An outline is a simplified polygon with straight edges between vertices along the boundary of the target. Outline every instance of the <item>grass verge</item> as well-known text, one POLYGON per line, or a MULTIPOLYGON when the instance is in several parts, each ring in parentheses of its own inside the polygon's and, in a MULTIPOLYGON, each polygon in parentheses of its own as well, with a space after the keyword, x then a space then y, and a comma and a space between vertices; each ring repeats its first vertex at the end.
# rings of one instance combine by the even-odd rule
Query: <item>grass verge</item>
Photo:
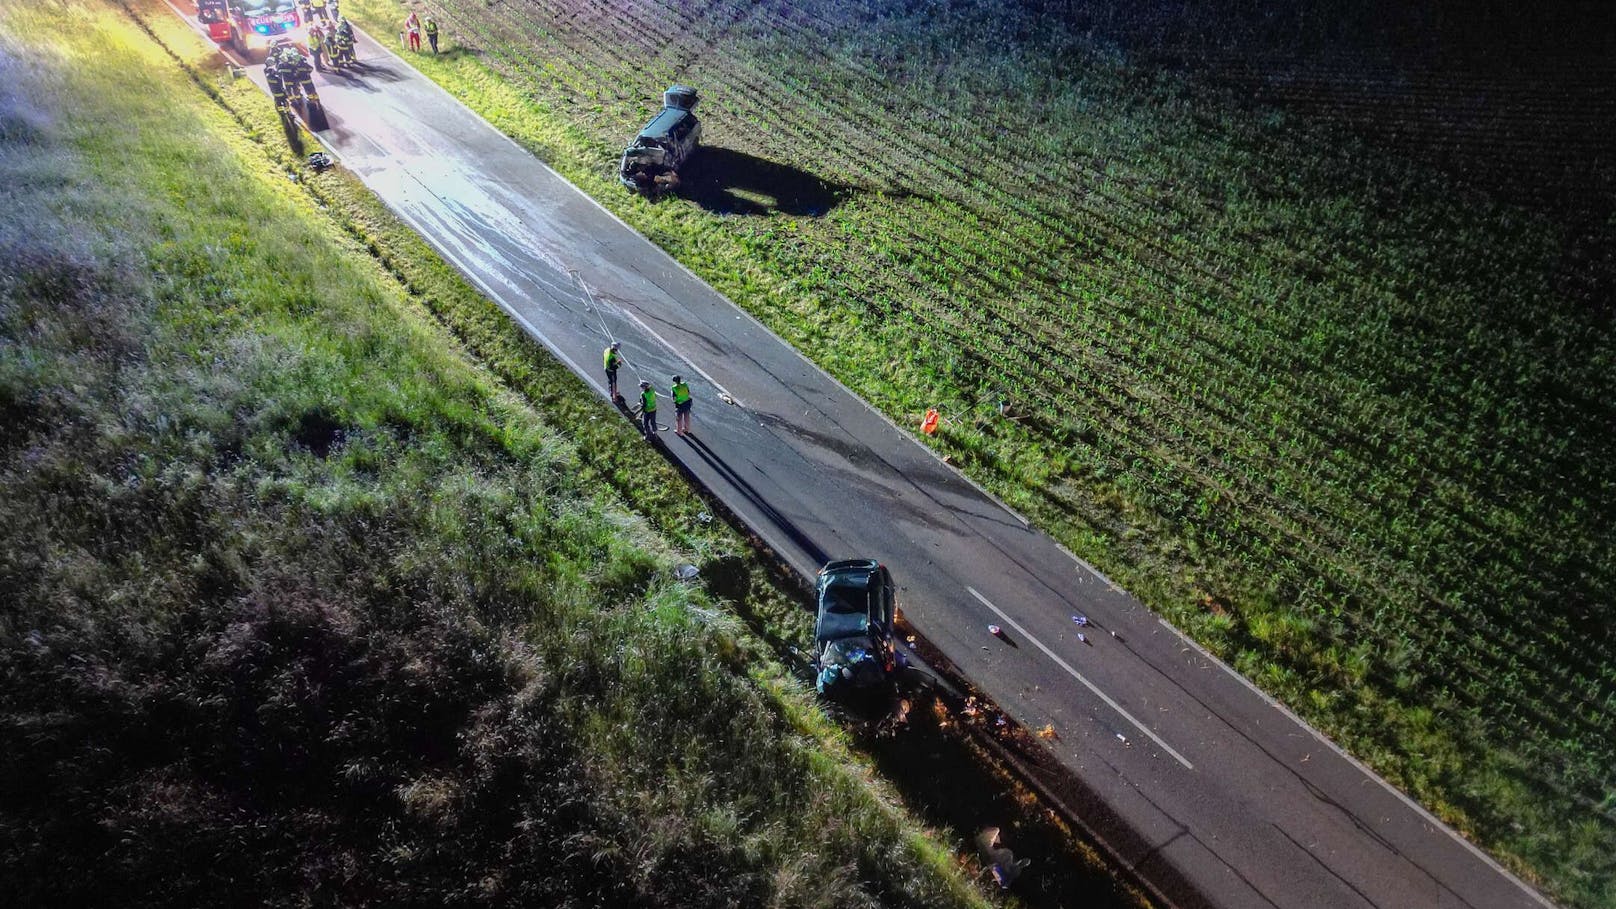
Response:
MULTIPOLYGON (((1616 900, 1616 636, 1600 617, 1616 586, 1612 430, 1616 349, 1608 304, 1616 270, 1608 198, 1558 218, 1435 171, 1396 160, 1335 126, 1249 105, 1200 83, 1133 62, 1101 40, 1061 28, 1044 4, 957 3, 943 15, 903 3, 652 3, 585 11, 569 0, 493 5, 434 0, 447 53, 407 58, 901 423, 938 404, 950 419, 934 442, 972 475, 1523 874, 1579 906, 1616 900), (725 166, 697 177, 690 198, 656 206, 624 196, 611 174, 619 147, 643 122, 660 88, 677 79, 703 88, 706 134, 725 166)), ((345 9, 379 35, 391 35, 404 12, 396 0, 352 0, 345 9)), ((1596 172, 1587 185, 1605 194, 1611 181, 1596 172)))
MULTIPOLYGON (((260 94, 247 83, 229 81, 187 65, 194 78, 261 144, 262 150, 399 283, 412 299, 454 335, 477 362, 549 416, 569 426, 569 436, 582 442, 575 468, 581 479, 608 487, 689 552, 703 555, 702 574, 707 591, 738 612, 748 628, 789 664, 799 662, 798 649, 807 647, 808 616, 798 603, 800 579, 778 564, 767 571, 723 525, 714 525, 692 493, 660 463, 647 464, 643 447, 585 383, 564 368, 430 250, 420 237, 399 221, 360 182, 341 170, 315 174, 282 144, 260 94)), ((1003 825, 1009 841, 1036 868, 1019 882, 1010 902, 1031 906, 1061 906, 1081 892, 1088 904, 1137 907, 1148 903, 1137 887, 1118 878, 1113 864, 1009 772, 1003 762, 1026 750, 1013 727, 995 723, 989 713, 959 714, 957 702, 929 695, 914 702, 911 722, 870 722, 847 716, 856 744, 894 784, 900 799, 927 823, 943 829, 960 852, 971 853, 977 833, 988 820, 1003 825)), ((794 728, 811 730, 828 741, 841 742, 840 728, 828 725, 818 708, 792 696, 779 704, 794 728)), ((186 44, 187 36, 155 5, 156 15, 144 17, 168 44, 186 44)), ((750 668, 753 679, 769 691, 793 687, 775 668, 750 668)), ((722 515, 722 503, 710 502, 704 507, 722 515)))
MULTIPOLYGON (((904 813, 837 731, 704 591, 672 580, 675 563, 724 559, 742 548, 725 529, 691 521, 672 471, 606 488, 629 429, 604 425, 581 438, 560 434, 526 399, 475 366, 421 304, 461 299, 439 264, 404 285, 370 232, 344 233, 296 183, 304 177, 258 143, 275 116, 257 91, 221 80, 211 101, 119 10, 84 0, 6 7, 0 15, 0 168, 8 215, 0 224, 0 411, 8 428, 0 448, 1 725, 10 744, 0 759, 0 874, 19 903, 163 905, 344 903, 606 905, 981 905, 951 854, 904 813), (655 524, 623 507, 624 499, 662 501, 655 524)), ((784 599, 766 586, 746 603, 784 599)))

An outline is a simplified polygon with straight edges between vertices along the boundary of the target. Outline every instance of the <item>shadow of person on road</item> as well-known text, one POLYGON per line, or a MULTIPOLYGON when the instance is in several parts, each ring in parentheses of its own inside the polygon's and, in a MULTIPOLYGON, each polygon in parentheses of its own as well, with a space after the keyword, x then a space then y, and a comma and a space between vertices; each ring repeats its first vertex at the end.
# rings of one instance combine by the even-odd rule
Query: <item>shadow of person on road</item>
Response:
POLYGON ((773 212, 797 216, 818 217, 828 212, 859 189, 829 181, 793 166, 765 159, 735 149, 703 146, 681 169, 678 195, 711 212, 736 215, 761 215, 773 212))
POLYGON ((822 565, 829 561, 825 551, 790 520, 773 507, 752 485, 692 432, 683 437, 692 450, 738 491, 762 516, 769 524, 779 529, 816 564, 822 565))
POLYGON ((282 115, 281 120, 283 130, 293 155, 300 157, 306 152, 299 123, 290 116, 282 115))
POLYGON ((361 60, 343 67, 326 66, 322 72, 328 79, 341 80, 368 92, 376 92, 382 89, 371 83, 395 83, 407 78, 406 74, 402 73, 387 58, 377 58, 373 60, 361 60))

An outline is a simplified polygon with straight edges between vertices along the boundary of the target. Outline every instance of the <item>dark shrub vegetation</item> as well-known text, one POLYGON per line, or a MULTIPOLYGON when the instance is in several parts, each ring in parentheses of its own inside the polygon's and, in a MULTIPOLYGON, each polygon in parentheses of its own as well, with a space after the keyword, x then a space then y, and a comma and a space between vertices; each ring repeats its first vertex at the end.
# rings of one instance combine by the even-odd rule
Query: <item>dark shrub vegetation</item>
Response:
POLYGON ((275 169, 226 102, 273 123, 268 103, 250 84, 227 84, 212 102, 121 9, 81 2, 0 10, 0 417, 0 881, 6 904, 33 906, 400 905, 644 906, 967 905, 977 901, 942 851, 870 784, 866 772, 732 619, 668 570, 690 556, 581 470, 570 440, 468 359, 375 261, 275 169))

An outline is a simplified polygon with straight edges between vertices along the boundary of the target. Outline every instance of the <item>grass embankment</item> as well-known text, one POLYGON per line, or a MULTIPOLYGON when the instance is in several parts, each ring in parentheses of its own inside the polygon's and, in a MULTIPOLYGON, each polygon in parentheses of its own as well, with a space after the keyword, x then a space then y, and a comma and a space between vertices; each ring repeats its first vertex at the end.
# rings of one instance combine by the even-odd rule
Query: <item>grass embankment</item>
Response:
MULTIPOLYGON (((672 2, 598 8, 557 0, 518 5, 436 0, 448 54, 411 60, 899 421, 939 404, 948 420, 935 443, 972 474, 1441 814, 1570 901, 1587 907, 1616 901, 1616 637, 1601 611, 1615 596, 1616 352, 1607 304, 1616 276, 1610 219, 1555 219, 1429 169, 1402 163, 1334 128, 1242 103, 1066 31, 1033 4, 957 3, 943 11, 899 4, 672 2), (611 178, 616 154, 672 80, 699 85, 709 153, 685 200, 654 205, 626 197, 611 178)), ((395 0, 350 0, 345 11, 387 36, 403 14, 395 0)))
MULTIPOLYGON (((571 373, 429 249, 421 237, 391 214, 359 180, 340 169, 315 174, 280 141, 262 94, 247 83, 224 80, 188 65, 195 79, 256 138, 263 150, 354 238, 487 369, 560 426, 577 445, 577 476, 613 489, 662 533, 701 558, 701 575, 709 592, 734 609, 775 653, 795 663, 808 644, 811 621, 798 598, 800 579, 791 576, 782 592, 778 564, 771 570, 747 554, 744 542, 701 510, 722 511, 721 502, 705 506, 659 464, 647 464, 643 447, 601 403, 587 383, 571 373)), ((955 717, 944 702, 928 699, 915 704, 906 723, 852 724, 855 742, 887 776, 905 803, 960 851, 968 854, 985 820, 1002 823, 1019 856, 1030 858, 1036 871, 1020 878, 1014 900, 1031 906, 1062 906, 1077 892, 1092 906, 1138 907, 1148 903, 1099 853, 1008 775, 989 739, 1015 738, 987 712, 955 717)), ((827 748, 839 749, 839 736, 817 709, 785 696, 780 706, 799 728, 813 731, 827 748)), ((190 34, 153 3, 140 18, 169 46, 195 46, 190 34)), ((765 660, 748 666, 755 681, 771 691, 790 684, 765 660)))
MULTIPOLYGON (((0 193, 0 419, 0 679, 0 879, 18 905, 396 904, 649 905, 979 905, 948 853, 916 828, 740 626, 669 571, 680 560, 710 561, 740 544, 720 526, 677 527, 677 506, 653 527, 595 481, 611 457, 590 460, 520 397, 473 365, 419 304, 433 288, 406 288, 300 190, 226 107, 211 102, 130 19, 95 2, 0 7, 0 193)), ((242 84, 220 89, 250 107, 249 123, 273 124, 267 100, 242 84)), ((589 440, 601 449, 633 450, 630 428, 619 423, 589 440)), ((640 463, 634 484, 680 486, 666 465, 640 463)))

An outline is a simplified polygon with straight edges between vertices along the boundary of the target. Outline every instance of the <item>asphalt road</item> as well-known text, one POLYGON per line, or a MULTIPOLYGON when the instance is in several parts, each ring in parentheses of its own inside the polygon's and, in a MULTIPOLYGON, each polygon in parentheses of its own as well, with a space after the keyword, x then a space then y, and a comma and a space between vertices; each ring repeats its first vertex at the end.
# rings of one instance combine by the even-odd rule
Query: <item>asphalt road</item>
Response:
POLYGON ((911 623, 1002 707, 1031 729, 1051 724, 1059 737, 1045 744, 1081 781, 1088 822, 1139 874, 1182 907, 1527 907, 1549 905, 1542 897, 1178 634, 1147 608, 971 483, 691 273, 368 37, 360 42, 361 69, 315 77, 332 125, 319 137, 347 167, 536 338, 605 394, 600 358, 608 339, 624 342, 624 394, 643 376, 664 390, 672 373, 683 373, 695 393, 693 437, 675 438, 668 406, 660 443, 796 568, 809 576, 828 558, 877 557, 890 566, 903 589, 900 603, 911 623))

